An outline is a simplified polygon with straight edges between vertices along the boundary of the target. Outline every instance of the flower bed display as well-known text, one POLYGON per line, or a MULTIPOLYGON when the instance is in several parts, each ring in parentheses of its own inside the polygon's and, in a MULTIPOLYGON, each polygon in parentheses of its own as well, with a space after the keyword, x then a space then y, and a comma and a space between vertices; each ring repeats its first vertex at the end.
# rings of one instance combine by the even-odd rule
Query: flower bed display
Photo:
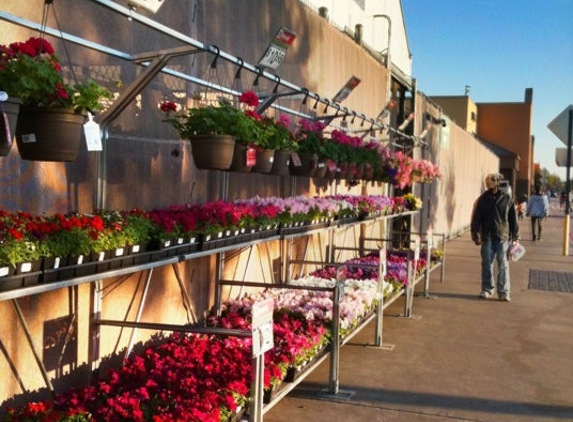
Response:
MULTIPOLYGON (((31 403, 21 408, 8 410, 7 422, 38 420, 63 421, 110 421, 124 420, 161 422, 178 420, 201 421, 234 421, 249 405, 252 370, 252 340, 248 338, 225 337, 201 334, 173 334, 164 338, 155 339, 139 353, 127 359, 120 368, 112 369, 105 377, 91 385, 57 395, 54 402, 31 403)), ((205 320, 208 327, 251 331, 251 310, 255 302, 271 298, 274 304, 273 322, 274 347, 264 355, 264 387, 267 392, 267 401, 272 399, 272 392, 280 391, 282 384, 294 381, 317 359, 327 353, 332 346, 333 288, 336 282, 331 266, 319 271, 325 278, 313 276, 293 280, 287 288, 270 288, 222 303, 219 314, 214 310, 205 320)), ((372 255, 348 261, 338 268, 338 275, 346 276, 344 292, 340 305, 340 328, 343 337, 353 332, 374 309, 379 299, 377 281, 378 258, 372 255)), ((387 297, 398 293, 406 282, 406 263, 402 253, 389 253, 388 260, 390 270, 383 284, 383 296, 387 297)))
MULTIPOLYGON (((29 213, 0 211, 0 291, 15 289, 41 281, 49 282, 87 275, 122 267, 191 253, 200 249, 207 250, 280 235, 286 236, 326 227, 333 224, 340 225, 363 219, 418 209, 421 204, 412 194, 401 197, 339 195, 309 198, 303 196, 287 198, 274 197, 245 199, 232 202, 217 201, 200 204, 182 204, 147 212, 137 209, 122 211, 100 211, 93 214, 75 214, 33 215, 29 213), (21 268, 20 264, 38 262, 38 270, 31 274, 21 268)), ((37 268, 31 264, 24 267, 37 268)))

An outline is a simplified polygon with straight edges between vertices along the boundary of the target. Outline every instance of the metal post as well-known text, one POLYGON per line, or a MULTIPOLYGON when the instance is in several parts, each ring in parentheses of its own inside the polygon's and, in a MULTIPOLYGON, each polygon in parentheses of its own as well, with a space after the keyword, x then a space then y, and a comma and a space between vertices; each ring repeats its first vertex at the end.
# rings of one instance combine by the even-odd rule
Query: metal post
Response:
POLYGON ((378 300, 377 311, 376 327, 375 332, 375 339, 374 343, 376 347, 381 347, 383 339, 383 322, 384 300, 384 283, 386 272, 386 248, 382 248, 379 253, 378 280, 377 292, 379 296, 378 300))
POLYGON ((426 253, 426 265, 425 272, 424 295, 425 299, 430 297, 429 290, 430 285, 431 263, 431 258, 433 243, 432 234, 430 231, 426 236, 426 242, 427 246, 426 253))
POLYGON ((263 422, 263 399, 264 381, 263 377, 264 373, 264 354, 260 354, 252 359, 252 376, 253 382, 251 395, 252 399, 249 411, 249 422, 263 422))
POLYGON ((337 280, 333 294, 334 294, 333 301, 332 326, 333 333, 332 340, 332 349, 330 362, 329 381, 328 393, 334 395, 338 393, 339 385, 339 362, 340 340, 340 302, 344 293, 344 280, 337 280))
POLYGON ((412 263, 413 262, 412 257, 412 253, 413 252, 409 251, 407 261, 407 281, 408 283, 406 287, 405 300, 404 317, 409 318, 412 316, 413 293, 414 289, 413 285, 414 281, 412 263))
POLYGON ((573 143, 573 109, 570 108, 569 112, 568 125, 567 148, 566 175, 566 182, 565 186, 566 194, 566 198, 564 222, 563 245, 563 256, 569 256, 569 233, 570 223, 571 201, 571 193, 570 195, 571 188, 570 169, 572 164, 571 162, 571 158, 573 143))
POLYGON ((44 379, 46 385, 50 393, 54 394, 54 389, 49 377, 46 369, 38 353, 34 344, 32 336, 28 325, 21 309, 17 300, 18 299, 13 299, 12 301, 17 314, 20 321, 29 344, 34 357, 44 379))
MULTIPOLYGON (((150 269, 147 276, 142 294, 138 308, 135 321, 140 322, 147 296, 153 271, 153 269, 150 269)), ((137 333, 137 327, 132 330, 126 351, 124 356, 124 360, 128 358, 132 350, 134 342, 135 337, 137 333)))

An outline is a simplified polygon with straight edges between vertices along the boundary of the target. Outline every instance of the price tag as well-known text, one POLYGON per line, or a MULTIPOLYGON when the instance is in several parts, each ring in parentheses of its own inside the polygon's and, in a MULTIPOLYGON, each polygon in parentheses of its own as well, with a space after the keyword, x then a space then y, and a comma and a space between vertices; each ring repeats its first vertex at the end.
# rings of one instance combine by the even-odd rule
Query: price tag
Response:
POLYGON ((252 308, 252 324, 253 346, 253 357, 259 356, 274 347, 273 322, 273 310, 274 308, 272 299, 267 299, 263 301, 255 303, 252 308))
POLYGON ((102 146, 100 130, 99 126, 93 119, 93 115, 89 112, 89 121, 84 124, 84 133, 86 141, 87 151, 102 151, 102 146))
POLYGON ((253 148, 248 147, 246 153, 246 164, 248 167, 252 167, 256 165, 256 158, 257 160, 256 154, 256 150, 257 149, 253 148))
POLYGON ((34 143, 36 142, 36 138, 34 133, 30 134, 22 134, 20 138, 23 143, 34 143))
POLYGON ((386 278, 387 272, 387 252, 386 248, 383 248, 380 252, 379 261, 380 259, 381 274, 382 272, 381 277, 383 280, 386 278))
POLYGON ((419 260, 420 254, 420 239, 418 236, 415 240, 414 259, 417 262, 419 260))
POLYGON ((344 297, 344 286, 345 282, 344 278, 338 278, 336 282, 336 286, 338 290, 338 295, 337 299, 338 303, 341 303, 344 297))
POLYGON ((347 82, 343 88, 337 93, 333 99, 334 102, 341 102, 348 97, 348 96, 358 85, 361 81, 358 77, 354 76, 352 76, 347 82))
POLYGON ((299 156, 296 152, 293 152, 291 155, 291 159, 294 166, 296 167, 300 167, 302 164, 302 163, 299 156))
POLYGON ((10 146, 12 145, 12 141, 10 127, 9 123, 8 116, 5 112, 2 111, 0 106, 0 111, 2 114, 2 118, 0 121, 1 124, 3 121, 3 124, 6 136, 6 146, 10 146))
POLYGON ((257 66, 273 69, 277 69, 282 63, 286 55, 287 50, 294 41, 297 35, 292 31, 283 27, 281 27, 276 34, 274 39, 268 47, 262 58, 261 58, 257 66))

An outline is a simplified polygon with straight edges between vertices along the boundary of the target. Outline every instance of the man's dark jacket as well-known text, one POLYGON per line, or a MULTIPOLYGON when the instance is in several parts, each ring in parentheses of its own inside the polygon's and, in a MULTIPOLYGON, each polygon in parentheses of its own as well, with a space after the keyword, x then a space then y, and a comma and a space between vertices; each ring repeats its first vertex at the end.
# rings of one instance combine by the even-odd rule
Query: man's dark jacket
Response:
POLYGON ((499 190, 488 189, 475 201, 471 223, 471 235, 474 242, 477 240, 481 241, 486 240, 502 241, 515 240, 519 240, 519 228, 514 203, 510 195, 499 190))

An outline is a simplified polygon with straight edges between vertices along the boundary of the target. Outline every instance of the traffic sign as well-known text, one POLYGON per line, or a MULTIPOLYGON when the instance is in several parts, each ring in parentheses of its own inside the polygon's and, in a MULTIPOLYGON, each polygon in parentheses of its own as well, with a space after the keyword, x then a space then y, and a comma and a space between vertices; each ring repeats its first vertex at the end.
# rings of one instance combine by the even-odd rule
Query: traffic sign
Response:
MULTIPOLYGON (((562 167, 567 167, 567 153, 568 149, 566 148, 556 148, 555 152, 556 162, 557 166, 562 167)), ((570 150, 569 153, 569 157, 570 163, 573 163, 573 154, 570 150)))
POLYGON ((554 120, 549 123, 547 127, 567 146, 569 133, 573 129, 569 123, 569 115, 573 110, 573 104, 571 104, 562 111, 554 120))

